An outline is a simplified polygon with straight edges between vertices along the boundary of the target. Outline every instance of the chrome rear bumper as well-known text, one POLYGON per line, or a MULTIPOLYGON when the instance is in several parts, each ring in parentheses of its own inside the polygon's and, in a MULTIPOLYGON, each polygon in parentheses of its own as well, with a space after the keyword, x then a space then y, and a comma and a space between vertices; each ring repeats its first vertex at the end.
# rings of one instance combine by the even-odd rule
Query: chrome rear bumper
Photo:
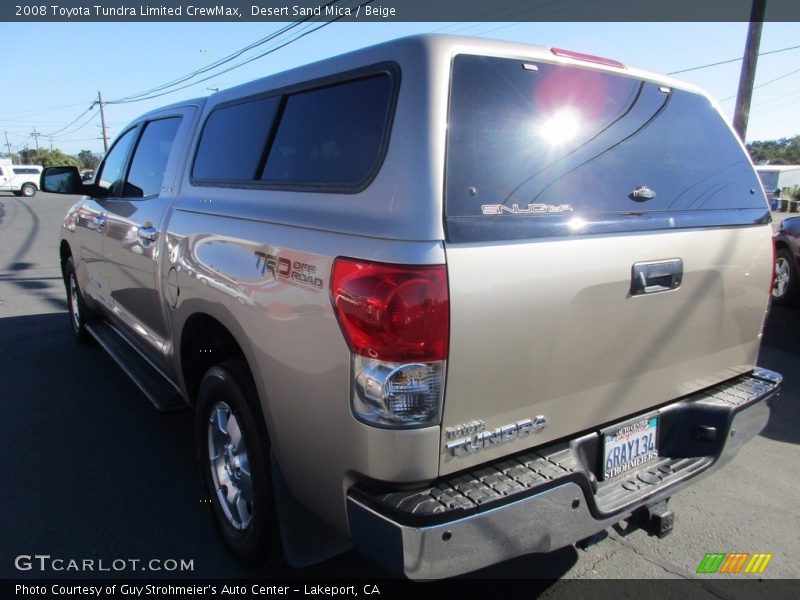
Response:
POLYGON ((356 485, 348 491, 348 515, 354 544, 361 553, 394 573, 414 579, 434 579, 454 576, 529 553, 550 552, 588 537, 663 501, 697 477, 708 474, 731 459, 742 445, 758 434, 768 423, 771 402, 778 394, 782 376, 761 368, 750 373, 660 408, 659 458, 608 482, 597 482, 600 437, 596 431, 560 444, 525 453, 457 475, 438 480, 420 490, 401 491, 356 485))

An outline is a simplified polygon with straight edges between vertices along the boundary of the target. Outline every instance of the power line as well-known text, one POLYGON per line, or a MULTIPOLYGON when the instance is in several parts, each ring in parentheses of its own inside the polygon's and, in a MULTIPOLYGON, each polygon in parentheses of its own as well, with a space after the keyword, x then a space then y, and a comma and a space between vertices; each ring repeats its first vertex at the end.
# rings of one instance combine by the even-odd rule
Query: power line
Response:
POLYGON ((59 140, 61 137, 71 135, 79 131, 87 126, 94 120, 98 117, 99 113, 92 113, 89 118, 79 125, 73 129, 62 133, 58 136, 51 136, 53 137, 57 137, 59 140))
POLYGON ((59 110, 65 108, 71 108, 77 106, 81 106, 85 104, 84 102, 75 103, 51 107, 45 108, 28 109, 24 109, 12 111, 4 111, 4 114, 11 114, 30 113, 34 114, 43 113, 49 113, 55 110, 59 110))
MULTIPOLYGON (((669 75, 674 75, 688 72, 712 67, 735 62, 739 62, 743 60, 743 57, 734 58, 726 60, 708 64, 685 69, 680 70, 667 73, 669 75)), ((800 48, 800 45, 759 53, 758 56, 762 56, 783 52, 800 48)))
POLYGON ((753 114, 760 115, 766 114, 794 106, 800 104, 800 100, 791 101, 786 103, 775 106, 769 107, 765 109, 757 111, 753 114))
MULTIPOLYGON (((296 27, 311 19, 313 14, 304 19, 286 26, 275 32, 240 49, 224 58, 175 80, 136 94, 132 94, 116 101, 109 101, 103 102, 104 105, 111 104, 119 104, 154 98, 187 88, 227 72, 233 69, 223 71, 201 81, 159 94, 153 94, 147 97, 142 97, 152 92, 163 90, 167 88, 189 80, 198 75, 216 68, 269 41, 273 40, 296 27)), ((99 102, 95 101, 74 119, 59 129, 49 134, 39 134, 48 137, 54 137, 58 135, 68 135, 86 126, 93 119, 91 118, 72 131, 63 133, 90 111, 99 102)), ((303 37, 308 33, 296 37, 271 51, 277 50, 303 37)), ((269 53, 267 52, 233 67, 237 68, 269 53)), ((58 107, 52 109, 71 107, 77 104, 71 104, 58 107)), ((340 0, 331 0, 327 5, 334 4, 340 0)), ((22 121, 9 121, 9 123, 22 123, 22 121)), ((31 124, 38 123, 32 121, 26 123, 31 124)), ((364 4, 370 3, 374 0, 370 0, 364 4)), ((314 31, 322 27, 317 27, 314 31)))
MULTIPOLYGON (((105 101, 102 105, 115 104, 124 104, 147 100, 170 94, 204 82, 239 68, 275 52, 343 18, 342 16, 324 22, 308 30, 312 22, 311 15, 300 21, 288 25, 273 33, 213 63, 177 79, 142 92, 111 101, 105 101), (181 83, 186 82, 202 74, 228 63, 249 51, 269 41, 273 41, 301 24, 305 24, 300 30, 287 40, 271 45, 268 50, 208 76, 183 86, 175 87, 181 83)), ((97 113, 91 115, 89 119, 70 131, 65 131, 73 125, 91 110, 98 101, 94 101, 91 106, 62 128, 50 134, 38 134, 53 137, 70 135, 83 128, 96 117, 97 113)), ((356 5, 360 8, 371 3, 375 0, 367 0, 356 5)), ((332 0, 323 6, 335 4, 340 0, 332 0)), ((29 141, 30 135, 23 143, 29 141)))
MULTIPOLYGON (((285 26, 278 31, 273 33, 242 48, 231 54, 208 65, 176 79, 147 90, 133 94, 106 103, 121 103, 158 92, 185 82, 197 76, 224 64, 240 56, 246 52, 279 36, 302 23, 302 20, 285 26)), ((310 18, 310 16, 305 18, 304 21, 310 18)))
POLYGON ((47 137, 52 137, 62 132, 68 128, 80 119, 87 113, 92 110, 93 106, 92 105, 67 125, 56 131, 48 134, 41 134, 47 137))
POLYGON ((754 89, 760 88, 780 80, 800 72, 800 69, 797 69, 790 72, 768 81, 755 86, 754 85, 754 89))
MULTIPOLYGON (((119 104, 148 99, 166 95, 157 93, 181 84, 230 62, 257 47, 274 40, 291 30, 310 20, 315 15, 309 15, 303 19, 283 27, 277 31, 246 46, 229 55, 193 72, 145 91, 107 102, 105 104, 119 104)), ((179 87, 165 93, 170 93, 181 90, 206 81, 229 71, 229 69, 217 73, 188 85, 179 87)), ((325 6, 329 6, 338 2, 340 0, 331 0, 325 6)), ((251 61, 246 61, 236 67, 246 64, 251 61)), ((262 57, 267 54, 263 54, 254 58, 262 57)))
MULTIPOLYGON (((204 82, 234 70, 277 51, 302 38, 331 24, 341 19, 342 15, 337 18, 324 22, 310 30, 297 34, 292 38, 276 46, 272 46, 269 50, 258 55, 236 64, 228 68, 186 85, 170 90, 130 100, 122 101, 110 101, 105 104, 122 104, 147 100, 173 93, 204 82)), ((371 3, 375 0, 369 0, 359 5, 360 7, 371 3)))

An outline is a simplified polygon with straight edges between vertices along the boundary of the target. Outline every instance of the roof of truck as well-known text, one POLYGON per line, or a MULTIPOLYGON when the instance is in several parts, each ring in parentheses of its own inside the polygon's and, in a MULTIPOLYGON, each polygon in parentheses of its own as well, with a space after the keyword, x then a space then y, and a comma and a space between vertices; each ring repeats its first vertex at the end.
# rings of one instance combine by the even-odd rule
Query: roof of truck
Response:
POLYGON ((418 59, 421 51, 431 60, 449 60, 458 53, 475 54, 543 61, 596 69, 655 82, 667 86, 705 94, 699 88, 665 75, 621 63, 611 58, 605 58, 579 52, 528 44, 472 37, 437 34, 423 34, 399 38, 360 49, 257 79, 210 95, 218 102, 250 94, 254 88, 263 89, 266 83, 275 88, 287 86, 387 60, 393 60, 401 64, 418 59))

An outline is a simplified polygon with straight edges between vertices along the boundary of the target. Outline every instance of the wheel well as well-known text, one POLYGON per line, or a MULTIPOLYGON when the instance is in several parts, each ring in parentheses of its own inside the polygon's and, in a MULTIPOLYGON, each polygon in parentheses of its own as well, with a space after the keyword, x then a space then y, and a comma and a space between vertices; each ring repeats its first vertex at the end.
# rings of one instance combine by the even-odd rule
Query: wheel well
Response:
POLYGON ((194 405, 201 380, 206 372, 213 366, 227 359, 238 359, 245 360, 244 354, 232 334, 217 320, 207 314, 195 314, 189 318, 184 326, 181 337, 181 367, 190 402, 194 405))

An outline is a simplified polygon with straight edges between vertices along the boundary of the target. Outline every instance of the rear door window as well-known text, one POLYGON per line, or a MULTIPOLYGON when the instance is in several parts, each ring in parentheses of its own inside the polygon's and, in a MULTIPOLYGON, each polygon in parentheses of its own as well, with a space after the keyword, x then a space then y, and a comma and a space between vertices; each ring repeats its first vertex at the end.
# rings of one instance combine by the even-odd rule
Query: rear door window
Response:
POLYGON ((446 178, 446 213, 449 239, 519 238, 585 233, 751 223, 765 217, 766 205, 750 160, 707 97, 618 74, 541 62, 529 63, 513 59, 460 55, 454 59, 448 131, 446 178))
POLYGON ((314 185, 357 185, 366 180, 376 165, 382 144, 390 105, 392 82, 388 74, 373 77, 289 95, 261 180, 279 183, 314 185))
POLYGON ((338 75, 335 82, 324 81, 272 92, 270 96, 255 97, 214 108, 207 119, 201 135, 192 171, 192 183, 196 185, 245 187, 310 191, 355 193, 367 186, 380 167, 388 142, 399 79, 393 65, 370 67, 366 73, 353 72, 345 81, 338 75))
POLYGON ((281 96, 273 96, 225 106, 214 110, 208 118, 204 128, 193 170, 194 178, 202 180, 241 181, 251 181, 258 178, 258 172, 267 140, 280 104, 281 96))

